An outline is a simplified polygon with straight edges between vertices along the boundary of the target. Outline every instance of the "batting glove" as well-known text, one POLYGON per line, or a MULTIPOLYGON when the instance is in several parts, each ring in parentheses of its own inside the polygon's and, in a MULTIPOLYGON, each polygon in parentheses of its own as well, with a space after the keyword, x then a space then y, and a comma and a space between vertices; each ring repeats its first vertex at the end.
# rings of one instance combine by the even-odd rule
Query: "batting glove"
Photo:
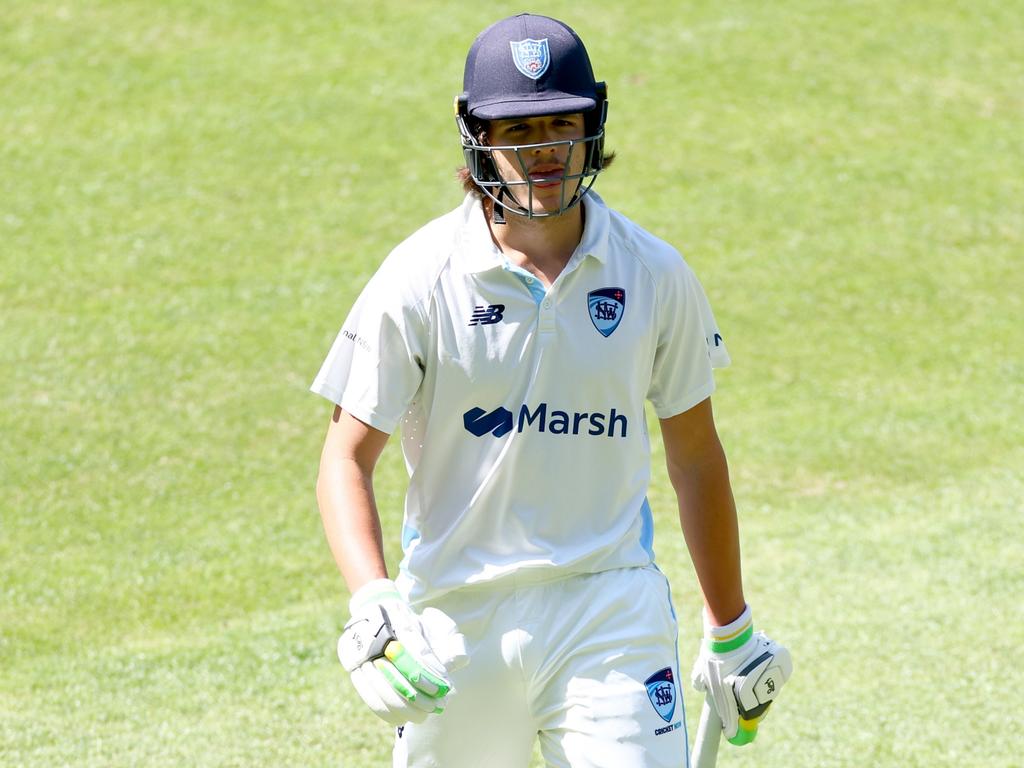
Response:
POLYGON ((704 641, 691 675, 693 686, 710 697, 722 721, 724 735, 731 744, 739 746, 752 742, 756 737, 758 725, 792 673, 792 664, 789 651, 763 634, 753 632, 751 608, 747 606, 739 618, 724 627, 712 626, 705 610, 704 617, 704 641))
POLYGON ((338 641, 338 655, 360 696, 375 714, 393 725, 423 722, 429 714, 443 712, 452 684, 447 673, 467 663, 465 640, 450 617, 437 609, 427 608, 418 616, 401 596, 392 580, 380 579, 366 584, 353 595, 350 602, 351 617, 338 641))

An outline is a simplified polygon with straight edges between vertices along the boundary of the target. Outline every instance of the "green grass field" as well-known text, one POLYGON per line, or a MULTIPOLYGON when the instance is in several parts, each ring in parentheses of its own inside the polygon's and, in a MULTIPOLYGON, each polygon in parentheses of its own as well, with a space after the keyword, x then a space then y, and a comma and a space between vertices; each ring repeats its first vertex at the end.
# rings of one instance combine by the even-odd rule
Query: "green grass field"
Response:
MULTIPOLYGON (((333 654, 348 599, 320 532, 313 487, 330 405, 305 391, 357 292, 393 244, 461 199, 452 172, 461 160, 451 113, 466 48, 482 26, 522 6, 426 2, 122 0, 75 2, 0 2, 0 749, 2 766, 386 766, 390 732, 362 707, 333 654)), ((533 9, 567 19, 584 37, 612 99, 608 143, 619 159, 596 187, 610 204, 679 247, 703 279, 735 361, 720 377, 715 407, 741 511, 747 593, 761 625, 792 648, 797 672, 754 746, 721 751, 721 768, 858 766, 1000 768, 1024 765, 1019 734, 1024 573, 1024 5, 1018 0, 927 2, 545 2, 533 9)), ((685 671, 696 648, 699 609, 659 450, 653 489, 659 561, 675 585, 685 671)), ((404 473, 394 440, 379 473, 377 490, 395 563, 404 473)), ((686 691, 692 733, 700 702, 686 691)))

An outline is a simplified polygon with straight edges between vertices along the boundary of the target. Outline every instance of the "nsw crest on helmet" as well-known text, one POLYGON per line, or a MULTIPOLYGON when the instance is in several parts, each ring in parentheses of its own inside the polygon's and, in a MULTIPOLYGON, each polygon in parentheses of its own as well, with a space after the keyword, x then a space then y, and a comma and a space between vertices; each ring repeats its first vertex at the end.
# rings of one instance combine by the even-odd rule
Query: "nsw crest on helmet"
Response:
POLYGON ((621 320, 625 307, 625 289, 614 287, 608 287, 588 292, 588 305, 590 317, 595 327, 603 336, 608 337, 615 331, 621 320))
POLYGON ((536 40, 530 38, 519 41, 510 41, 513 60, 518 71, 530 79, 537 80, 547 71, 550 64, 550 56, 547 38, 536 40))

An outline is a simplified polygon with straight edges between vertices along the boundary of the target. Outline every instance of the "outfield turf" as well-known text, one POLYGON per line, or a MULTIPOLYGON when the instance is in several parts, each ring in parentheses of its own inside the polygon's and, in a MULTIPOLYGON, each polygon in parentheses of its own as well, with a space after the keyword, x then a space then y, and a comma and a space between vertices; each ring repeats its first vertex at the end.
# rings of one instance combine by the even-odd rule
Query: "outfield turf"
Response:
MULTIPOLYGON (((461 199, 452 174, 461 159, 451 113, 465 51, 479 28, 521 5, 284 0, 37 2, 0 6, 0 736, 0 766, 385 766, 390 734, 359 702, 333 655, 347 597, 321 535, 312 486, 330 405, 305 391, 355 295, 393 243, 461 199)), ((570 22, 586 41, 611 98, 608 145, 619 159, 596 187, 609 203, 679 247, 703 279, 735 361, 720 377, 715 406, 741 512, 747 594, 759 624, 793 649, 796 675, 752 747, 721 750, 721 768, 849 766, 1021 767, 1019 729, 1024 576, 1024 5, 1018 0, 963 2, 644 2, 535 5, 570 22)), ((675 586, 684 674, 695 650, 699 608, 658 448, 652 500, 659 560, 675 586)), ((377 490, 394 563, 405 474, 394 442, 380 468, 377 490)), ((691 734, 700 701, 686 689, 691 734)))

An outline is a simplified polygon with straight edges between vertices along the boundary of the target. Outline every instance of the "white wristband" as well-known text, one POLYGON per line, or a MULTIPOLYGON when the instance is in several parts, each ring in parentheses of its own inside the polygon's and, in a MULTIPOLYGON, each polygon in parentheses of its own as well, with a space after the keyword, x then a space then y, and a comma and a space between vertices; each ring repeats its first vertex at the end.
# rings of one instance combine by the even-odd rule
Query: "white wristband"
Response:
POLYGON ((704 634, 710 650, 716 653, 727 653, 740 647, 752 637, 753 631, 752 612, 750 606, 746 605, 743 611, 737 619, 723 626, 713 626, 705 609, 703 613, 704 625, 704 634))

